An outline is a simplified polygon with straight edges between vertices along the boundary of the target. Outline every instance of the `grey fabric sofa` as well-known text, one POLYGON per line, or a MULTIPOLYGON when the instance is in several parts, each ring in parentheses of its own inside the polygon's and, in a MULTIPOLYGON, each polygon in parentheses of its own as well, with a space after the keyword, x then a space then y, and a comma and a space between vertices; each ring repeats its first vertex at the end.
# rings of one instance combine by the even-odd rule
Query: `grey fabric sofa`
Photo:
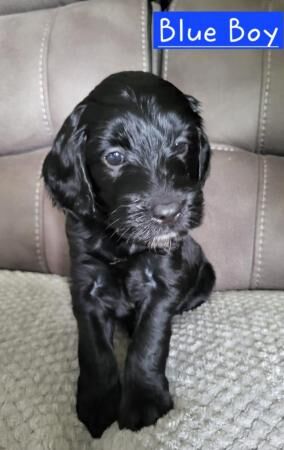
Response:
MULTIPOLYGON (((284 51, 167 51, 160 53, 151 50, 151 9, 159 10, 158 2, 149 4, 146 0, 93 0, 76 2, 51 0, 16 2, 0 2, 0 99, 0 328, 0 449, 10 450, 121 449, 284 449, 284 443, 284 153, 284 51), (217 275, 217 289, 209 303, 174 320, 171 349, 167 372, 176 408, 155 425, 135 433, 119 430, 116 423, 98 440, 92 440, 76 417, 74 405, 77 372, 76 327, 71 311, 68 287, 68 251, 64 230, 64 216, 52 206, 43 186, 40 176, 42 162, 61 123, 76 103, 109 73, 127 69, 153 71, 160 74, 202 102, 206 127, 213 147, 211 174, 205 189, 206 211, 204 224, 193 233, 215 266, 217 275)), ((172 10, 284 10, 284 1, 204 0, 200 1, 178 0, 171 3, 172 10)), ((119 331, 116 341, 118 357, 123 365, 126 339, 119 331)))

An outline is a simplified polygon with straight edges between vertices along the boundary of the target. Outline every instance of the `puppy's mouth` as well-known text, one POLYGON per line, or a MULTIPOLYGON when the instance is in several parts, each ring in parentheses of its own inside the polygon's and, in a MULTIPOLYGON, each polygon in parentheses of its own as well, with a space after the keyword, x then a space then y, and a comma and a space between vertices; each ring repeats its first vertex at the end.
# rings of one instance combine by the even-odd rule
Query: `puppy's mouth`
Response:
POLYGON ((149 242, 148 246, 153 249, 158 248, 163 248, 168 249, 166 248, 171 248, 173 242, 175 242, 179 237, 177 233, 172 231, 171 232, 163 234, 157 235, 158 236, 153 237, 152 241, 149 242))
POLYGON ((119 240, 125 240, 128 245, 135 244, 145 246, 151 250, 160 249, 171 249, 175 243, 179 241, 187 234, 188 234, 188 230, 181 233, 173 231, 167 231, 157 232, 156 230, 152 230, 151 227, 145 225, 143 232, 143 228, 137 229, 133 227, 126 232, 124 227, 118 228, 115 229, 115 233, 119 240))
POLYGON ((133 204, 117 207, 110 216, 108 228, 114 237, 119 241, 123 240, 130 245, 134 243, 145 246, 152 250, 159 249, 171 249, 176 243, 184 238, 189 232, 190 228, 193 228, 195 219, 188 208, 182 213, 178 217, 175 222, 170 224, 160 223, 154 219, 148 209, 140 206, 135 208, 133 204))

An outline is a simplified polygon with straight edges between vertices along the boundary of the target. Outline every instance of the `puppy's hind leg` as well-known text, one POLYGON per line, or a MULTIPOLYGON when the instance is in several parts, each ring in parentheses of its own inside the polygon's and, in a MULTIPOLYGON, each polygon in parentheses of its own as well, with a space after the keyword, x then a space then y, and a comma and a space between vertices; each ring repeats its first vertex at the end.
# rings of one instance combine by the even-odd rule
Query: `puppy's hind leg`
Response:
POLYGON ((177 314, 181 313, 185 311, 191 310, 196 308, 206 301, 211 293, 215 283, 216 278, 214 270, 211 264, 207 261, 205 261, 200 268, 196 282, 195 286, 191 289, 181 302, 177 304, 176 312, 177 314))

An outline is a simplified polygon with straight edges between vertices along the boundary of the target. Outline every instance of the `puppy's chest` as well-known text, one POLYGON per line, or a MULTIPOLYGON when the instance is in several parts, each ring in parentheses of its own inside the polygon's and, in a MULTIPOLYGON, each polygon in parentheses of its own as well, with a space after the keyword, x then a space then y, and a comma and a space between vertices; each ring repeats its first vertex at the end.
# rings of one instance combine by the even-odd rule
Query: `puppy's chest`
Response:
POLYGON ((179 271, 174 270, 172 262, 173 255, 153 254, 148 251, 136 253, 124 258, 119 258, 109 265, 115 277, 119 277, 124 287, 125 293, 130 302, 137 304, 143 302, 153 295, 159 294, 161 296, 166 296, 171 291, 176 291, 175 287, 178 285, 179 271))
POLYGON ((100 256, 106 264, 113 280, 116 280, 123 290, 130 303, 140 303, 156 292, 167 294, 173 287, 177 285, 180 274, 181 264, 181 252, 177 251, 168 253, 162 250, 153 252, 141 246, 134 244, 128 246, 123 243, 118 244, 108 240, 103 240, 99 248, 100 256))

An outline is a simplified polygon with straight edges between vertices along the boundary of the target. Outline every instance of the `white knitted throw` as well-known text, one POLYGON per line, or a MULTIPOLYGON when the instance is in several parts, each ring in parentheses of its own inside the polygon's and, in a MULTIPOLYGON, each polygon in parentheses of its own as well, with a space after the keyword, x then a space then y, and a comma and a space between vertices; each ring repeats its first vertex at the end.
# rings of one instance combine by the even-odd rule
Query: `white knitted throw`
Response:
MULTIPOLYGON (((66 280, 57 276, 1 271, 0 279, 0 450, 140 450, 144 449, 163 450, 220 450, 284 449, 284 292, 233 292, 215 293, 210 302, 194 311, 175 318, 167 374, 176 408, 152 426, 135 433, 127 430, 120 431, 116 422, 106 431, 100 440, 93 440, 78 420, 74 411, 75 387, 78 370, 76 325, 71 312, 69 291, 66 280)), ((126 340, 119 334, 118 339, 118 352, 121 360, 126 340)))

